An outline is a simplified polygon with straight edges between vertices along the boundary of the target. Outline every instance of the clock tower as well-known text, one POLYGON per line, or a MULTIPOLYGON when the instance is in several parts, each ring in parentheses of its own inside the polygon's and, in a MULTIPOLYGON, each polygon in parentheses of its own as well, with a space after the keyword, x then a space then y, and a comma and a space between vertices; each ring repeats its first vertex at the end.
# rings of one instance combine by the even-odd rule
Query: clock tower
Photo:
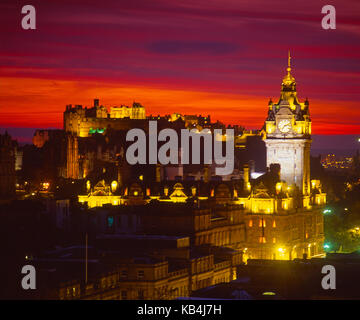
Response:
POLYGON ((265 129, 266 158, 267 168, 273 163, 280 163, 280 177, 289 185, 295 184, 304 195, 310 195, 310 157, 311 135, 311 121, 309 111, 309 103, 307 100, 302 103, 298 100, 295 79, 291 73, 290 52, 289 52, 287 73, 283 79, 280 98, 278 102, 274 104, 270 99, 269 106, 268 115, 264 125, 265 129))

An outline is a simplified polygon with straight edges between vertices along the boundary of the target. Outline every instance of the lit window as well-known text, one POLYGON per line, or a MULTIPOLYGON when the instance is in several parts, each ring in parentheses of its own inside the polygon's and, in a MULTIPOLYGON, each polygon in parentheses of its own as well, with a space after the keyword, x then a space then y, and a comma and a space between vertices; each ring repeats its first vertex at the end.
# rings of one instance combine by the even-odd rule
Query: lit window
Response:
POLYGON ((113 181, 111 184, 111 188, 112 192, 115 192, 117 188, 118 185, 116 181, 113 181))
POLYGON ((107 221, 108 219, 108 227, 111 228, 113 226, 114 218, 113 216, 108 216, 107 221))
POLYGON ((274 236, 273 241, 273 243, 276 243, 276 238, 274 236))
POLYGON ((272 226, 274 228, 276 228, 276 221, 274 219, 272 226))
POLYGON ((253 227, 253 220, 249 220, 249 227, 253 227))
POLYGON ((265 237, 259 237, 259 243, 266 243, 266 241, 265 237))
POLYGON ((266 227, 266 221, 264 219, 260 219, 259 222, 259 227, 266 227))

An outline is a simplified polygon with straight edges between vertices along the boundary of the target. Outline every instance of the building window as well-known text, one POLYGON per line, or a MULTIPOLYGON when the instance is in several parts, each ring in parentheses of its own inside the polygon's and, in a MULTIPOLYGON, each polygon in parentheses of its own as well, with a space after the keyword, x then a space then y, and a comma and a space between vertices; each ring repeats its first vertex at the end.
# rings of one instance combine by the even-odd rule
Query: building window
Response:
POLYGON ((276 221, 274 219, 272 226, 274 228, 276 228, 276 221))
POLYGON ((259 237, 259 243, 266 243, 266 241, 265 237, 259 237))
POLYGON ((127 300, 127 291, 121 291, 121 299, 123 300, 127 300))
POLYGON ((249 220, 249 227, 253 227, 253 220, 251 220, 253 219, 249 220))
POLYGON ((120 215, 118 218, 118 227, 121 228, 122 224, 122 220, 120 215))
POLYGON ((276 243, 276 238, 274 236, 273 241, 273 243, 276 243))
POLYGON ((127 276, 128 275, 126 270, 122 270, 121 273, 121 278, 126 278, 127 276))
POLYGON ((108 224, 109 229, 110 228, 113 227, 114 219, 114 217, 112 216, 108 216, 107 220, 108 224))
POLYGON ((143 300, 144 298, 144 290, 140 289, 138 291, 138 299, 143 300))
POLYGON ((138 277, 139 279, 144 278, 144 271, 143 270, 139 270, 138 273, 138 277))

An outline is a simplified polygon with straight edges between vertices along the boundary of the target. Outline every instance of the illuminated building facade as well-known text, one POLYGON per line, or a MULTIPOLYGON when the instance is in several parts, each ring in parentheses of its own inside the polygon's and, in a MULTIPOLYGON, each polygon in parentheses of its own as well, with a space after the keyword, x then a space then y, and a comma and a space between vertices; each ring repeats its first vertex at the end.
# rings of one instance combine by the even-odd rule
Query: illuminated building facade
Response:
POLYGON ((333 170, 348 170, 353 168, 354 166, 354 158, 352 157, 341 157, 337 156, 334 154, 327 154, 326 156, 322 157, 321 162, 322 166, 326 169, 333 170))
MULTIPOLYGON (((150 182, 128 180, 116 191, 118 205, 131 205, 148 206, 153 200, 174 205, 174 209, 170 209, 163 214, 146 215, 136 220, 141 222, 137 229, 142 231, 157 230, 158 234, 168 233, 173 229, 169 226, 173 223, 178 231, 182 225, 192 225, 193 229, 184 229, 184 232, 191 232, 193 245, 224 246, 243 251, 245 260, 249 258, 276 259, 287 259, 302 258, 305 253, 309 257, 322 255, 324 237, 322 209, 326 202, 326 197, 319 180, 310 180, 311 119, 309 115, 308 102, 300 103, 297 98, 295 80, 292 76, 289 57, 288 73, 283 80, 280 102, 276 104, 271 103, 265 127, 266 156, 268 171, 256 179, 251 179, 250 166, 244 165, 242 173, 228 181, 224 181, 219 177, 212 177, 210 166, 203 166, 203 174, 195 179, 189 179, 183 174, 176 179, 166 180, 158 171, 165 168, 156 167, 156 181, 150 182), (199 209, 195 215, 172 214, 176 207, 190 202, 199 204, 199 209), (203 209, 204 205, 212 209, 208 210, 203 209)), ((97 207, 96 202, 90 193, 88 196, 80 195, 79 202, 88 203, 88 207, 97 207)), ((247 137, 258 133, 244 133, 238 137, 239 145, 244 146, 247 137)), ((113 204, 114 199, 106 195, 102 204, 113 204)))
POLYGON ((104 205, 104 204, 119 205, 124 203, 119 195, 113 194, 116 192, 118 185, 116 181, 112 181, 111 186, 106 185, 104 180, 99 181, 92 189, 89 179, 86 184, 86 188, 88 193, 87 195, 78 195, 78 199, 81 204, 86 202, 89 208, 100 207, 104 205))
MULTIPOLYGON (((323 206, 327 196, 322 192, 320 181, 315 180, 311 181, 311 194, 308 207, 303 208, 301 199, 295 190, 280 180, 278 167, 274 165, 269 172, 255 180, 250 179, 248 168, 244 168, 244 179, 228 181, 218 181, 210 179, 206 181, 162 181, 158 183, 147 184, 140 181, 127 184, 113 194, 92 194, 79 196, 79 202, 95 209, 105 204, 113 205, 115 200, 119 205, 110 210, 108 206, 97 212, 102 215, 99 233, 121 234, 130 230, 144 234, 154 233, 168 235, 185 234, 190 235, 192 244, 196 246, 209 245, 219 247, 227 247, 244 252, 245 261, 250 258, 273 259, 286 259, 302 258, 304 253, 309 257, 321 255, 324 237, 323 222, 323 206), (129 208, 136 205, 135 216, 124 213, 120 208, 129 208), (194 208, 190 210, 187 206, 194 203, 194 208)), ((109 184, 106 189, 110 190, 109 184)))
POLYGON ((119 107, 111 107, 110 112, 110 118, 123 119, 121 118, 138 119, 145 119, 146 117, 145 108, 139 103, 134 102, 132 107, 124 106, 123 105, 119 107))
POLYGON ((106 129, 111 128, 117 130, 131 129, 133 127, 137 127, 141 128, 145 126, 144 121, 146 118, 145 109, 141 104, 134 102, 132 106, 111 107, 110 114, 104 106, 100 105, 98 99, 94 99, 94 106, 90 108, 85 107, 84 109, 82 105, 67 105, 63 117, 63 127, 65 131, 73 134, 79 137, 87 137, 93 133, 103 133, 106 129))
POLYGON ((321 182, 313 179, 310 183, 310 165, 311 123, 308 100, 301 104, 297 97, 295 78, 291 75, 290 54, 289 52, 287 75, 283 78, 281 95, 278 103, 273 103, 270 99, 268 114, 264 127, 265 131, 266 157, 267 166, 271 171, 259 178, 260 183, 254 185, 251 212, 246 219, 247 229, 250 235, 248 243, 251 248, 246 248, 246 258, 274 259, 287 259, 300 258, 305 254, 309 257, 322 255, 324 237, 322 208, 326 203, 326 194, 322 192, 321 182), (257 241, 259 245, 254 245, 257 241))

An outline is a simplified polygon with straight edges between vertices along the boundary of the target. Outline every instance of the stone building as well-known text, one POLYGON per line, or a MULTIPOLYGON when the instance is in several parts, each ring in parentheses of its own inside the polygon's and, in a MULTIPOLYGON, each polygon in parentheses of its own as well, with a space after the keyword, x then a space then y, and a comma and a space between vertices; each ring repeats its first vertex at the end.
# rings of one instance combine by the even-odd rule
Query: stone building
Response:
POLYGON ((71 105, 67 105, 63 117, 63 127, 65 131, 73 134, 79 137, 87 137, 96 132, 101 133, 110 128, 117 130, 131 129, 133 127, 137 127, 141 128, 145 127, 145 121, 146 117, 145 113, 145 109, 141 104, 134 102, 132 106, 111 107, 110 114, 104 106, 100 105, 98 99, 94 99, 94 106, 89 108, 78 105, 73 106, 71 105))
MULTIPOLYGON (((263 131, 266 149, 267 172, 252 180, 249 164, 245 164, 242 173, 228 181, 222 181, 221 177, 212 176, 208 166, 203 166, 203 175, 197 180, 182 175, 172 180, 166 180, 158 172, 162 166, 155 167, 157 180, 147 180, 127 181, 116 192, 117 202, 120 206, 139 205, 136 219, 139 223, 138 229, 146 233, 170 234, 178 232, 189 235, 194 245, 223 246, 244 251, 244 258, 289 259, 300 258, 305 254, 309 257, 322 255, 324 238, 322 210, 326 202, 326 195, 322 190, 321 181, 310 180, 310 164, 311 122, 309 114, 308 102, 300 103, 297 97, 295 79, 291 76, 290 57, 286 76, 283 80, 280 101, 276 104, 270 103, 270 107, 263 131), (195 208, 185 207, 191 203, 195 208)), ((79 201, 92 207, 90 194, 79 196, 79 201)), ((111 181, 104 183, 110 185, 111 181)))
MULTIPOLYGON (((303 103, 299 102, 297 95, 295 78, 291 75, 290 56, 290 52, 287 71, 287 75, 283 78, 280 98, 278 103, 273 103, 270 99, 268 115, 265 124, 265 140, 267 152, 267 166, 269 167, 271 163, 276 163, 280 164, 281 170, 281 179, 285 181, 289 185, 295 184, 300 190, 304 197, 309 196, 310 192, 310 157, 311 135, 311 123, 308 99, 303 103)), ((304 205, 308 202, 307 198, 304 198, 304 205)))

